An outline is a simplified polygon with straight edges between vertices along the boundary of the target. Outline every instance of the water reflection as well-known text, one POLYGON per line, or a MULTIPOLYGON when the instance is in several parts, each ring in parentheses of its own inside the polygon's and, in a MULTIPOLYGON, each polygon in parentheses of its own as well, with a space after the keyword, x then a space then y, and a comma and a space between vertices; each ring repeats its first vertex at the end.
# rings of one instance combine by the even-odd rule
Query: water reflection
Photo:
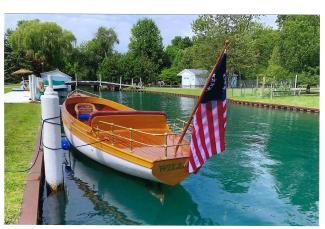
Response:
MULTIPOLYGON (((158 186, 140 179, 128 176, 104 167, 76 153, 72 153, 72 166, 74 173, 66 176, 66 190, 65 205, 58 206, 63 209, 64 214, 57 212, 60 217, 54 218, 52 222, 63 222, 67 224, 146 224, 163 225, 167 224, 184 225, 318 225, 319 175, 319 115, 255 108, 237 105, 229 105, 226 138, 226 152, 209 160, 196 175, 191 176, 176 187, 158 186)), ((195 103, 194 99, 182 97, 163 96, 155 94, 116 92, 112 93, 103 91, 102 96, 125 104, 135 109, 146 110, 161 110, 166 112, 169 119, 179 118, 186 119, 189 115, 195 103)))
MULTIPOLYGON (((318 224, 318 201, 319 197, 318 190, 319 171, 318 164, 319 158, 318 124, 315 129, 315 119, 313 115, 271 110, 254 109, 238 106, 231 106, 229 114, 230 118, 227 131, 227 151, 223 154, 211 159, 202 169, 199 175, 208 178, 211 182, 216 180, 216 185, 223 189, 221 193, 217 191, 218 195, 229 200, 233 207, 220 214, 225 214, 230 211, 237 216, 241 217, 241 226, 245 221, 249 226, 250 220, 246 217, 234 212, 240 208, 255 216, 254 225, 259 221, 263 225, 311 225, 318 224), (223 191, 230 193, 237 194, 229 198, 223 191), (312 148, 306 147, 306 137, 312 148), (241 119, 243 112, 245 116, 245 122, 241 119), (263 115, 258 114, 263 111, 263 115)), ((203 200, 194 200, 199 203, 203 200)), ((227 224, 227 221, 221 223, 227 224)))
POLYGON ((42 214, 43 224, 53 225, 57 225, 64 224, 65 215, 65 211, 64 210, 66 206, 67 202, 66 199, 67 201, 66 192, 62 191, 55 193, 48 193, 48 188, 45 184, 44 187, 42 199, 43 199, 42 214))
POLYGON ((319 131, 319 126, 312 125, 314 121, 312 115, 292 113, 291 115, 286 115, 284 119, 277 114, 273 114, 274 117, 271 122, 272 135, 270 135, 270 144, 266 145, 266 149, 270 154, 270 158, 282 162, 275 166, 269 166, 272 173, 276 179, 277 191, 280 198, 287 199, 294 205, 296 205, 300 211, 308 213, 318 219, 318 203, 319 195, 318 191, 319 187, 319 164, 314 162, 319 162, 319 139, 318 135, 319 131))
POLYGON ((173 187, 161 185, 132 177, 115 171, 100 165, 95 162, 90 160, 79 153, 74 151, 72 154, 72 172, 67 174, 66 189, 68 203, 65 208, 64 224, 80 224, 84 223, 89 224, 139 224, 171 225, 202 224, 210 224, 209 220, 202 219, 197 209, 197 205, 192 200, 190 196, 184 188, 180 185, 173 187), (75 209, 76 205, 71 204, 78 201, 78 210, 75 209), (85 216, 87 221, 82 220, 85 216))
POLYGON ((126 104, 131 107, 138 110, 151 110, 164 111, 168 114, 168 118, 171 119, 180 118, 184 119, 188 118, 195 103, 195 99, 191 98, 183 97, 175 97, 169 96, 163 97, 158 94, 151 94, 135 92, 117 92, 113 93, 107 92, 103 93, 103 97, 111 99, 120 103, 126 104))

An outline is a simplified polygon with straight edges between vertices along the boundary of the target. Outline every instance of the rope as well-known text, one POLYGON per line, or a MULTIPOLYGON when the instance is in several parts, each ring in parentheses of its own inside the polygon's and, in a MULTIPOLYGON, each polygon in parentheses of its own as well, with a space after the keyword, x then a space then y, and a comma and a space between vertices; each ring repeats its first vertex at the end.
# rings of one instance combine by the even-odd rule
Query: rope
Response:
POLYGON ((20 172, 26 172, 32 169, 36 163, 37 160, 40 152, 41 150, 41 146, 43 145, 42 143, 43 127, 45 122, 52 124, 54 124, 58 125, 60 124, 49 122, 48 121, 48 120, 57 119, 55 118, 60 118, 60 116, 56 116, 58 117, 49 118, 42 120, 40 136, 39 141, 39 146, 36 157, 35 158, 35 159, 30 167, 24 170, 6 170, 5 172, 17 173, 20 172))
MULTIPOLYGON (((49 124, 61 126, 61 124, 53 122, 48 121, 51 120, 62 117, 60 116, 62 115, 50 118, 49 118, 42 120, 41 131, 39 141, 39 147, 35 159, 30 167, 24 170, 6 170, 5 172, 15 173, 22 172, 27 172, 32 169, 35 165, 42 147, 52 150, 59 150, 63 149, 62 147, 58 148, 52 148, 45 145, 44 145, 42 140, 44 123, 49 123, 49 124)), ((91 145, 105 141, 107 141, 107 139, 104 139, 97 141, 81 145, 77 146, 73 146, 76 148, 82 147, 84 146, 91 145)))

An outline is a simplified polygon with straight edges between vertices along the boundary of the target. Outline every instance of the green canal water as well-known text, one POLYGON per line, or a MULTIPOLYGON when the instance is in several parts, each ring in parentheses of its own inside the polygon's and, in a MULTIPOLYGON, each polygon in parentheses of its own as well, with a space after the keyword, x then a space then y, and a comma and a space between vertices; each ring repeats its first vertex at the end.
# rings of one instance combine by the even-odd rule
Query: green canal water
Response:
MULTIPOLYGON (((43 224, 106 224, 175 225, 318 225, 319 217, 319 115, 312 114, 257 108, 230 104, 228 110, 228 117, 226 137, 226 151, 210 159, 197 174, 191 176, 176 186, 161 185, 126 175, 105 167, 81 155, 76 149, 65 155, 71 167, 65 167, 65 191, 47 196, 45 190, 43 194, 43 208, 41 217, 43 224)), ((186 119, 189 115, 195 102, 193 98, 166 96, 151 94, 124 92, 105 92, 103 96, 136 109, 143 110, 158 110, 165 111, 170 119, 179 118, 186 119)))

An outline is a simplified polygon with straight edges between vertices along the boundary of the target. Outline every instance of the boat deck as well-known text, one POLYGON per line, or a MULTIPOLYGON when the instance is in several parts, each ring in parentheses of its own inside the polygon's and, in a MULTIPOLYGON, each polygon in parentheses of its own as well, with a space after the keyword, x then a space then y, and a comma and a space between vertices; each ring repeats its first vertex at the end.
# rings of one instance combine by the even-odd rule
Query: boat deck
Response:
MULTIPOLYGON (((154 137, 143 136, 142 134, 138 134, 134 133, 132 139, 141 142, 147 142, 149 145, 140 144, 132 141, 132 151, 131 148, 131 143, 129 140, 120 138, 116 136, 114 137, 109 134, 101 134, 100 139, 106 138, 107 139, 106 143, 112 145, 116 147, 133 153, 149 160, 154 161, 165 159, 172 159, 182 157, 189 157, 189 145, 180 146, 175 156, 175 152, 176 146, 171 146, 177 144, 180 136, 173 136, 171 135, 167 136, 167 151, 164 146, 165 140, 165 136, 158 136, 154 137)), ((127 131, 121 131, 115 134, 128 138, 129 134, 127 131)), ((182 143, 184 144, 189 143, 184 141, 182 143)))
POLYGON ((167 124, 167 118, 165 113, 158 111, 137 111, 123 105, 108 101, 100 100, 89 97, 79 96, 81 97, 70 97, 69 102, 65 106, 70 115, 77 121, 74 125, 81 122, 85 124, 94 137, 98 139, 106 139, 105 144, 111 145, 124 151, 130 152, 151 161, 188 157, 190 150, 189 142, 184 139, 178 149, 177 154, 175 154, 176 146, 178 143, 179 135, 172 133, 167 124), (86 109, 93 107, 89 112, 89 116, 86 120, 79 119, 76 110, 79 108, 81 103, 86 109), (96 102, 102 101, 102 103, 96 102))

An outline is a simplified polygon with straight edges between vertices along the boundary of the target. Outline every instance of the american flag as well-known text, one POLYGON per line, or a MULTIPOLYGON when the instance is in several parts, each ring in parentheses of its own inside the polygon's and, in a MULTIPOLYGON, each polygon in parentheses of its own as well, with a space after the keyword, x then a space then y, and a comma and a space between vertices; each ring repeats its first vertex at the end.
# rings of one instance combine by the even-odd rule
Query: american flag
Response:
POLYGON ((225 150, 225 136, 227 104, 226 95, 226 53, 224 52, 221 57, 219 62, 215 69, 207 88, 204 92, 201 102, 198 107, 193 118, 192 127, 192 131, 190 148, 189 169, 189 173, 197 172, 204 162, 212 156, 225 150))

